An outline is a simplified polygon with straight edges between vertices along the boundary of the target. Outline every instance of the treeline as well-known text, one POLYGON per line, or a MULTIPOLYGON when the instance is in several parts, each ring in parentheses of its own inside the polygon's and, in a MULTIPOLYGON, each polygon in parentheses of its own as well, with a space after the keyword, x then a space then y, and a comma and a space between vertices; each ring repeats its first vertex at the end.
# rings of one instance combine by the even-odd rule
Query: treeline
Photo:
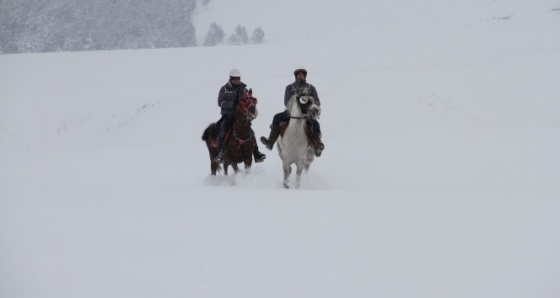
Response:
POLYGON ((197 6, 197 0, 0 0, 0 53, 27 53, 69 51, 104 50, 150 48, 160 48, 196 46, 196 32, 190 18, 197 6))
MULTIPOLYGON (((196 31, 191 19, 198 4, 207 7, 211 0, 0 0, 0 54, 104 50, 157 48, 188 47, 197 45, 196 31)), ((213 23, 204 37, 203 46, 212 46, 223 44, 237 45, 263 42, 265 32, 259 26, 249 35, 245 26, 239 25, 227 38, 224 30, 218 23, 213 23)))
POLYGON ((249 44, 250 42, 258 44, 262 42, 264 38, 265 34, 261 27, 255 28, 250 38, 249 38, 246 27, 241 25, 238 25, 233 33, 225 40, 226 34, 223 28, 215 22, 210 25, 208 32, 205 34, 204 46, 214 46, 222 43, 226 43, 233 45, 249 44))

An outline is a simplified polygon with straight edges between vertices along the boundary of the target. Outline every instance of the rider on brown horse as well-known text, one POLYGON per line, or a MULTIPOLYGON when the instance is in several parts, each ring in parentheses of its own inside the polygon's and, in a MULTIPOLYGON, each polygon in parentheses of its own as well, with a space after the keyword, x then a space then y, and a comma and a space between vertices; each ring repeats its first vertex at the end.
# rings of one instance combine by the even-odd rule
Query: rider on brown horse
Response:
MULTIPOLYGON (((229 75, 230 77, 228 82, 220 89, 218 97, 218 104, 221 108, 221 112, 222 118, 217 122, 219 129, 218 140, 218 144, 220 152, 214 160, 220 163, 224 161, 223 149, 224 137, 235 121, 235 112, 238 102, 246 91, 247 93, 246 84, 241 82, 239 69, 232 69, 229 75)), ((259 151, 255 140, 255 148, 253 153, 255 162, 262 162, 267 156, 259 151)), ((252 132, 254 138, 254 132, 252 132)))
MULTIPOLYGON (((306 82, 307 71, 303 68, 299 68, 294 71, 295 82, 286 86, 284 101, 285 106, 292 96, 298 92, 303 95, 309 95, 313 97, 317 105, 320 106, 320 101, 316 90, 314 86, 306 82)), ((286 111, 276 114, 270 127, 271 129, 270 135, 268 139, 263 136, 260 139, 263 144, 265 144, 267 149, 272 150, 273 146, 277 139, 280 133, 280 126, 288 123, 290 119, 289 111, 286 111)), ((311 136, 314 147, 315 154, 318 158, 324 149, 324 145, 321 140, 321 134, 319 122, 315 119, 309 119, 307 125, 311 131, 311 136)))

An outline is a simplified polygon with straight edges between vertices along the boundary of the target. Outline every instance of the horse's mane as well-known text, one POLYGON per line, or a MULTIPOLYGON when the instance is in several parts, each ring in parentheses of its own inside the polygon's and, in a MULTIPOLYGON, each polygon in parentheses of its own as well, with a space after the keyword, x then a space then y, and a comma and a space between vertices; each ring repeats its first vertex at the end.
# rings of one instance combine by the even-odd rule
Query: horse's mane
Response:
POLYGON ((297 95, 295 93, 288 101, 288 103, 286 105, 287 110, 290 114, 292 109, 292 108, 294 104, 298 104, 296 103, 296 99, 297 95))

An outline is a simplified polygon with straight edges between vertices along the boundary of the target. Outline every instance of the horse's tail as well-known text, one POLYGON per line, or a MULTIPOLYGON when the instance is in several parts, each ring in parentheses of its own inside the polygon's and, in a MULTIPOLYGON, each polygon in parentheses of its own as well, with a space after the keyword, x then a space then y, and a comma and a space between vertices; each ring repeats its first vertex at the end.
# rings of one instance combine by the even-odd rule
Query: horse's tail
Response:
POLYGON ((216 123, 211 123, 204 131, 202 135, 202 140, 204 141, 208 141, 209 139, 216 138, 218 134, 217 127, 216 123))
POLYGON ((202 139, 203 141, 207 141, 209 138, 209 128, 206 128, 203 133, 202 135, 202 139))

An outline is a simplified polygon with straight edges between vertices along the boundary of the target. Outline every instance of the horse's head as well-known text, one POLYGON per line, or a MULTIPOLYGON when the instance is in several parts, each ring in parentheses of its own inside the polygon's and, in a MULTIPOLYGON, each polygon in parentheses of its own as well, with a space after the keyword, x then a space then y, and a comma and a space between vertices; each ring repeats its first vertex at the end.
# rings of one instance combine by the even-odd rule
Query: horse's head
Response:
POLYGON ((243 95, 239 101, 237 107, 237 112, 242 116, 248 121, 252 121, 253 120, 257 117, 258 113, 258 111, 256 107, 258 100, 254 97, 252 95, 252 89, 251 89, 243 95))
POLYGON ((306 94, 302 95, 298 93, 293 96, 288 105, 291 116, 296 117, 304 117, 308 116, 315 119, 320 119, 321 109, 316 103, 315 99, 311 96, 306 94), (299 112, 301 115, 294 115, 299 112), (297 109, 292 109, 297 106, 297 109))

